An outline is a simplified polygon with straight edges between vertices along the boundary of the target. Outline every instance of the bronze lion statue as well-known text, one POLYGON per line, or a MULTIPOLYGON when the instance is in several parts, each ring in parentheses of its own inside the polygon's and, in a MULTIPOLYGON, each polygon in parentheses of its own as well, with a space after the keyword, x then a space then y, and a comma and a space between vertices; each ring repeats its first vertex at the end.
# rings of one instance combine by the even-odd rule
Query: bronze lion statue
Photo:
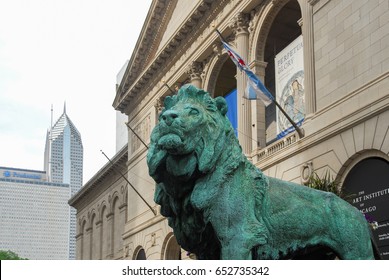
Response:
POLYGON ((333 194, 312 189, 307 187, 265 176, 259 169, 249 162, 243 153, 229 121, 226 116, 227 105, 223 97, 212 98, 207 92, 186 84, 179 90, 177 95, 166 97, 164 103, 165 107, 159 118, 159 122, 153 130, 151 136, 151 142, 147 158, 149 173, 156 182, 155 202, 161 206, 161 214, 167 218, 181 247, 196 254, 199 259, 274 259, 297 258, 333 258, 335 255, 341 259, 374 259, 377 254, 373 249, 369 226, 363 215, 355 208, 345 201, 333 194))

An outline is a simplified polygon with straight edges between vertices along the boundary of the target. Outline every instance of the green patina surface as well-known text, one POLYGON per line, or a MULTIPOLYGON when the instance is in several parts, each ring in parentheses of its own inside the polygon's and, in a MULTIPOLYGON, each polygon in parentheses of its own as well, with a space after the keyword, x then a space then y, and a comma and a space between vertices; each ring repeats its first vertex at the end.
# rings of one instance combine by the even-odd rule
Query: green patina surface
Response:
POLYGON ((248 161, 242 152, 231 125, 226 116, 227 106, 223 97, 212 98, 207 92, 186 84, 179 90, 177 95, 165 99, 165 107, 151 136, 151 143, 147 158, 149 173, 157 183, 155 194, 155 202, 161 206, 161 214, 167 217, 179 244, 185 249, 196 254, 199 259, 262 259, 303 258, 326 258, 330 256, 328 248, 342 259, 374 259, 368 224, 361 213, 355 208, 332 193, 323 192, 292 183, 265 176, 261 171, 248 161))

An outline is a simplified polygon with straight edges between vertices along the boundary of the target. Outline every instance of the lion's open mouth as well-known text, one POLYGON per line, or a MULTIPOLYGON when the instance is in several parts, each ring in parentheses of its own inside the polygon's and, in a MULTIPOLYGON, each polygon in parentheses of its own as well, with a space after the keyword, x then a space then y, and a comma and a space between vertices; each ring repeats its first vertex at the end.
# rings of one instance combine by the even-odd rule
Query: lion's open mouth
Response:
POLYGON ((177 135, 172 133, 170 133, 163 136, 159 139, 158 144, 161 148, 166 150, 172 153, 178 153, 182 151, 184 147, 184 143, 181 138, 177 135))

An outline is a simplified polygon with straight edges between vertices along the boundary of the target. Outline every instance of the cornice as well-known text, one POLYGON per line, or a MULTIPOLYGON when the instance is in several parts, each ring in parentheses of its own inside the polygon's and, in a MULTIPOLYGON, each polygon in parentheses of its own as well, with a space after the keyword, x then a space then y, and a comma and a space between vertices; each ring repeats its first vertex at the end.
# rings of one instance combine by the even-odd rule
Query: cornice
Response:
POLYGON ((68 201, 69 205, 75 207, 83 200, 83 198, 87 196, 92 189, 93 189, 108 176, 113 173, 116 174, 114 170, 120 165, 125 165, 127 161, 128 155, 128 145, 125 145, 111 160, 113 164, 109 162, 102 167, 79 191, 68 201))
POLYGON ((153 54, 158 46, 157 44, 161 38, 155 34, 160 34, 163 27, 166 27, 166 21, 168 20, 166 17, 167 11, 169 7, 171 8, 175 6, 177 0, 156 0, 152 2, 144 24, 138 39, 124 75, 120 84, 117 89, 117 94, 113 105, 118 102, 121 96, 119 93, 127 91, 129 87, 136 79, 141 71, 145 69, 153 54))
MULTIPOLYGON (((219 0, 215 1, 209 0, 202 0, 196 7, 161 50, 156 55, 147 68, 137 75, 135 79, 129 79, 128 75, 122 80, 122 84, 118 88, 115 100, 113 104, 114 108, 124 113, 129 103, 135 101, 134 98, 142 92, 144 92, 159 79, 165 73, 161 73, 161 69, 171 66, 183 53, 191 43, 195 41, 199 32, 201 32, 201 28, 194 29, 193 26, 200 25, 209 24, 211 20, 209 19, 205 20, 206 16, 210 14, 217 7, 222 6, 221 3, 228 2, 227 0, 219 0)), ((127 71, 132 67, 130 62, 127 71)))

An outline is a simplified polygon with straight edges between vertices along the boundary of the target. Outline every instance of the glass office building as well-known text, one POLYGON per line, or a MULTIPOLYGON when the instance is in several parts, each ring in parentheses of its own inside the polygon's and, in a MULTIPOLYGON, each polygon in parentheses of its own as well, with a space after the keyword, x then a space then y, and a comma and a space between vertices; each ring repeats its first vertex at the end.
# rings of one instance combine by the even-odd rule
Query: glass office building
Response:
MULTIPOLYGON (((70 194, 69 198, 75 194, 82 186, 83 176, 83 147, 80 133, 70 119, 66 113, 66 106, 65 104, 63 113, 50 130, 47 135, 45 153, 45 162, 44 166, 50 182, 68 184, 70 189, 70 194)), ((70 211, 69 254, 69 259, 75 259, 75 247, 76 225, 76 210, 70 206, 69 211, 70 211)))
POLYGON ((49 182, 47 180, 46 172, 42 171, 29 170, 4 167, 0 167, 0 246, 1 250, 10 250, 18 254, 20 257, 35 260, 60 260, 69 258, 69 212, 68 201, 70 193, 70 189, 68 184, 49 182))

